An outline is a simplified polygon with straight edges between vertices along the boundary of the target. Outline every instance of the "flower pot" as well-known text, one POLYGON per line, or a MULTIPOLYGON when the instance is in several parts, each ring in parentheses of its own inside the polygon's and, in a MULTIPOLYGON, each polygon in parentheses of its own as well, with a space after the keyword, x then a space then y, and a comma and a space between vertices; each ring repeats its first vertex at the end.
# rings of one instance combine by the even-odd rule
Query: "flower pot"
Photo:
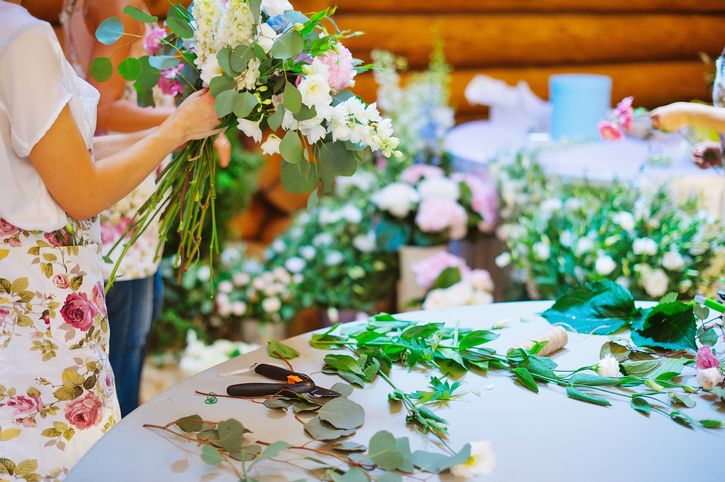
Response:
POLYGON ((261 345, 266 345, 269 338, 277 340, 282 340, 288 338, 289 329, 286 323, 281 322, 277 323, 265 322, 261 322, 255 319, 243 319, 240 324, 240 332, 241 340, 246 343, 255 343, 261 345))
POLYGON ((418 310, 421 306, 407 306, 411 300, 420 299, 424 297, 426 293, 425 289, 418 285, 411 266, 432 255, 439 252, 444 252, 448 250, 448 244, 424 247, 416 246, 402 246, 399 251, 400 265, 400 278, 398 282, 397 312, 418 310))

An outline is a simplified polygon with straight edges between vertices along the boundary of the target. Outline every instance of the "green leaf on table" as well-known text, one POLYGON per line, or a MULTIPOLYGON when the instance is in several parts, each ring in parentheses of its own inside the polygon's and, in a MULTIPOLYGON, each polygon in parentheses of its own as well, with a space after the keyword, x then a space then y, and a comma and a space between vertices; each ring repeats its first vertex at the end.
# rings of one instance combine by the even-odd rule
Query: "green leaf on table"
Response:
POLYGON ((298 113, 301 109, 302 104, 301 99, 301 95, 299 91, 296 87, 292 82, 286 82, 284 90, 283 104, 285 108, 294 114, 298 113))
POLYGON ((574 399, 591 403, 604 406, 611 406, 610 402, 604 398, 589 394, 584 393, 573 387, 569 385, 566 389, 568 396, 574 399))
POLYGON ((128 15, 135 20, 139 21, 143 23, 153 23, 158 22, 158 16, 152 16, 136 7, 131 5, 127 5, 123 10, 123 13, 128 15))
POLYGON ((134 81, 140 76, 143 69, 141 61, 136 58, 132 57, 128 57, 121 61, 118 67, 118 72, 125 80, 130 81, 134 81))
POLYGON ((242 445, 245 429, 241 422, 235 419, 230 419, 219 422, 217 429, 220 438, 217 444, 230 453, 238 452, 242 445))
POLYGON ((413 452, 413 461, 414 465, 424 472, 437 473, 447 469, 455 465, 465 463, 470 459, 470 444, 466 444, 457 454, 450 456, 440 453, 420 451, 413 452))
POLYGON ((702 321, 703 320, 707 319, 709 317, 710 309, 698 303, 694 303, 693 306, 693 310, 698 319, 702 321))
POLYGON ((236 91, 236 80, 224 73, 211 79, 210 84, 210 92, 212 96, 216 98, 223 92, 227 91, 232 90, 236 91))
POLYGON ((481 345, 499 338, 499 334, 486 330, 476 330, 468 333, 461 339, 459 343, 459 347, 461 350, 481 345))
POLYGON ((641 397, 633 396, 630 402, 630 405, 633 409, 645 414, 649 415, 651 410, 650 405, 647 400, 641 397))
POLYGON ((276 340, 269 338, 267 346, 269 355, 274 358, 280 358, 280 354, 284 359, 293 359, 299 357, 300 353, 295 349, 283 344, 276 340))
POLYGON ((182 61, 174 56, 149 56, 149 64, 154 67, 160 70, 165 70, 170 68, 175 67, 182 61))
POLYGON ((513 370, 518 381, 527 388, 533 392, 538 393, 539 391, 538 387, 530 372, 526 368, 518 367, 513 369, 513 370))
POLYGON ((342 442, 333 443, 330 447, 331 449, 343 452, 363 452, 367 450, 367 446, 351 441, 346 441, 342 442))
POLYGON ((275 131, 280 127, 283 121, 285 112, 285 108, 283 104, 279 104, 275 113, 270 116, 267 121, 270 128, 275 131))
POLYGON ((284 159, 286 161, 291 164, 297 164, 303 161, 303 147, 299 135, 296 131, 290 130, 286 132, 279 145, 280 153, 284 159))
POLYGON ((307 193, 318 187, 318 180, 316 166, 308 161, 303 161, 296 164, 289 164, 283 168, 280 178, 282 185, 287 192, 294 194, 302 194, 307 193), (308 176, 303 176, 303 170, 309 170, 308 176))
POLYGON ((324 357, 324 362, 337 370, 351 372, 363 377, 364 377, 364 373, 357 360, 351 356, 342 354, 329 354, 324 357))
POLYGON ((167 17, 166 22, 170 30, 176 35, 181 38, 188 39, 193 37, 193 30, 187 21, 175 16, 167 17))
POLYGON ((215 99, 214 104, 215 110, 218 117, 221 118, 225 117, 231 113, 234 105, 234 103, 237 97, 237 93, 235 89, 231 89, 220 93, 215 99))
POLYGON ((676 403, 682 404, 688 408, 693 408, 695 405, 695 401, 690 398, 689 395, 672 391, 668 392, 668 398, 670 398, 673 404, 676 403))
POLYGON ((583 372, 578 372, 569 379, 569 386, 616 386, 621 383, 621 379, 612 377, 603 377, 596 374, 585 373, 583 372))
POLYGON ((237 96, 234 102, 233 111, 235 115, 239 118, 244 118, 248 116, 252 111, 259 103, 256 97, 248 92, 240 92, 237 96))
POLYGON ((651 380, 657 380, 662 374, 672 373, 681 374, 684 367, 690 360, 681 358, 659 358, 661 359, 624 361, 620 365, 625 374, 651 380))
MULTIPOLYGON (((334 482, 367 482, 371 481, 365 471, 358 467, 353 466, 341 475, 339 475, 333 472, 333 478, 334 482)), ((337 469, 341 471, 343 469, 337 469)))
POLYGON ((679 302, 671 302, 657 305, 649 311, 643 323, 641 328, 633 328, 631 335, 632 341, 639 346, 656 347, 675 350, 686 349, 697 351, 698 347, 695 340, 697 330, 696 317, 690 304, 679 302))
POLYGON ((554 373, 553 369, 557 367, 557 364, 549 358, 532 355, 531 356, 519 363, 518 367, 527 369, 532 376, 539 377, 545 381, 557 380, 559 377, 554 373))
POLYGON ((295 57, 303 52, 304 48, 304 42, 300 33, 296 30, 290 29, 275 40, 270 51, 272 58, 277 59, 286 59, 295 57))
POLYGON ((628 359, 631 352, 627 345, 615 340, 611 340, 604 343, 600 351, 600 359, 606 358, 607 353, 617 359, 620 363, 628 359))
POLYGON ((306 432, 315 440, 321 441, 334 440, 344 436, 345 430, 336 429, 328 423, 321 420, 317 416, 303 424, 306 432))
POLYGON ((260 455, 256 457, 254 461, 249 465, 250 468, 260 461, 271 458, 276 457, 282 451, 290 447, 292 445, 284 441, 277 441, 272 443, 265 448, 260 455))
POLYGON ((95 36, 98 41, 105 45, 111 45, 120 39, 124 34, 124 26, 120 19, 116 17, 109 17, 101 22, 97 28, 95 36))
MULTIPOLYGON (((714 329, 710 329, 705 332, 702 328, 698 328, 697 334, 699 341, 704 345, 712 347, 718 342, 719 338, 714 329)), ((698 305, 694 305, 695 313, 698 305)))
POLYGON ((214 466, 219 464, 224 460, 222 456, 214 446, 210 445, 203 445, 202 450, 201 459, 205 462, 209 464, 214 466))
POLYGON ((698 421, 703 427, 710 428, 718 428, 725 427, 725 422, 721 421, 722 420, 710 419, 704 419, 698 421))
POLYGON ((138 84, 147 89, 151 89, 158 84, 161 75, 161 71, 155 67, 152 66, 149 61, 150 57, 148 56, 143 56, 139 58, 142 66, 142 71, 136 81, 138 84))
POLYGON ((269 409, 286 409, 293 405, 294 402, 292 400, 284 399, 270 398, 272 399, 266 399, 262 404, 269 409))
POLYGON ((346 383, 336 382, 330 389, 339 393, 342 398, 346 398, 351 395, 354 391, 354 387, 346 383))
POLYGON ((196 414, 184 417, 179 419, 174 422, 179 428, 181 430, 186 433, 195 432, 202 430, 203 424, 203 420, 200 415, 196 414))
POLYGON ((247 70, 248 65, 249 61, 254 53, 252 48, 247 45, 237 45, 232 51, 230 57, 230 65, 233 70, 237 72, 243 72, 247 70))
POLYGON ((95 57, 91 62, 89 66, 89 70, 90 74, 96 82, 104 82, 110 79, 113 74, 113 67, 110 58, 100 57, 95 57))
POLYGON ((387 431, 378 431, 370 440, 367 458, 371 459, 378 467, 386 471, 398 469, 405 461, 405 457, 397 443, 396 439, 393 434, 387 431))
POLYGON ((695 423, 695 420, 686 414, 682 412, 678 411, 674 411, 669 414, 673 420, 678 423, 685 426, 689 426, 695 423))
POLYGON ((430 323, 422 325, 415 325, 408 328, 400 335, 401 339, 408 341, 416 339, 423 339, 427 338, 442 329, 444 325, 443 323, 430 323))
POLYGON ((638 311, 634 304, 634 300, 630 292, 615 282, 609 281, 587 283, 574 288, 558 298, 553 306, 541 314, 551 324, 562 323, 581 333, 590 333, 595 330, 599 334, 608 334, 612 333, 629 323, 638 311))
POLYGON ((363 424, 365 416, 365 412, 362 406, 346 398, 336 398, 329 401, 318 410, 318 417, 323 421, 327 422, 337 429, 355 429, 359 427, 363 424))

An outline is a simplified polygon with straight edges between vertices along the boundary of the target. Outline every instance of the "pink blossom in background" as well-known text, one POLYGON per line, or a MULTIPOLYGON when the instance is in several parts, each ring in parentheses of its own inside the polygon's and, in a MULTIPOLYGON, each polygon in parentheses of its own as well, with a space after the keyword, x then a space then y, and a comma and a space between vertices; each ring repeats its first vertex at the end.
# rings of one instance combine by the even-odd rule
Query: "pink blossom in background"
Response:
POLYGON ((703 346, 699 348, 699 349, 695 358, 696 366, 697 370, 703 370, 711 368, 715 368, 719 367, 720 362, 713 354, 711 348, 708 346, 703 346))
POLYGON ((183 86, 178 79, 178 75, 184 65, 181 63, 176 66, 161 71, 161 76, 159 80, 158 85, 162 92, 167 95, 177 95, 183 93, 183 86))
POLYGON ((350 86, 353 79, 357 73, 354 68, 352 55, 349 50, 340 43, 334 48, 338 51, 331 50, 319 59, 329 67, 329 75, 328 82, 331 89, 338 91, 342 90, 350 86))
POLYGON ((427 290, 431 287, 443 270, 449 267, 458 267, 462 278, 467 277, 470 270, 463 259, 448 252, 443 251, 434 254, 412 265, 411 268, 416 278, 418 285, 427 290))
POLYGON ((167 34, 166 29, 159 27, 152 30, 145 38, 144 36, 143 44, 144 48, 148 54, 153 55, 157 53, 159 49, 161 44, 161 40, 165 38, 167 34))
POLYGON ((415 218, 415 222, 423 232, 441 232, 448 228, 450 239, 462 239, 467 233, 467 221, 468 217, 464 208, 454 200, 441 198, 430 198, 421 201, 418 212, 415 218))
POLYGON ((466 183, 472 193, 471 208, 482 216, 483 220, 479 223, 478 227, 482 232, 492 233, 498 220, 498 195, 495 185, 488 179, 483 179, 477 175, 458 173, 451 174, 451 179, 458 182, 462 181, 466 183))
POLYGON ((479 269, 474 269, 469 273, 465 279, 471 284, 474 289, 487 292, 493 292, 494 288, 494 284, 490 274, 487 270, 479 269))
POLYGON ((625 98, 617 104, 615 111, 615 116, 618 117, 629 114, 633 114, 633 110, 632 105, 634 96, 630 96, 625 98))
POLYGON ((622 130, 615 124, 611 122, 604 120, 600 120, 597 125, 599 132, 601 138, 606 140, 613 141, 619 140, 623 138, 624 134, 622 130))
POLYGON ((401 173, 400 177, 401 181, 413 185, 420 181, 421 178, 436 177, 444 177, 445 175, 443 170, 439 167, 422 164, 415 164, 407 168, 401 173))

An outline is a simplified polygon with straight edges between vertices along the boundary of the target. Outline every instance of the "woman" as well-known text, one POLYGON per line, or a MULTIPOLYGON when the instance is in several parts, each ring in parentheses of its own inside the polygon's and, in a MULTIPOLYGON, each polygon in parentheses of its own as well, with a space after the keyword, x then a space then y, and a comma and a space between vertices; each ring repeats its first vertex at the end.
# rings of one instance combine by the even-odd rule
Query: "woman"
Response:
POLYGON ((48 480, 60 480, 91 445, 119 419, 119 409, 107 353, 109 331, 104 298, 98 213, 127 195, 152 172, 171 151, 190 140, 212 136, 218 123, 209 92, 193 94, 162 125, 133 145, 96 163, 93 157, 98 92, 77 76, 65 59, 49 25, 30 16, 23 7, 0 0, 0 191, 2 198, 0 205, 0 425, 3 434, 0 451, 5 466, 23 464, 24 470, 48 480))

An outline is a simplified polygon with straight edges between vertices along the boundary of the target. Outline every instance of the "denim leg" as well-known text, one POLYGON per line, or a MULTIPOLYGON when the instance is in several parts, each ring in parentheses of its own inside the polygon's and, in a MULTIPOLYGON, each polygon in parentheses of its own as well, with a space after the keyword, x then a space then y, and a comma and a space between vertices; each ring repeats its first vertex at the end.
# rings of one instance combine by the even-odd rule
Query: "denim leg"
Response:
POLYGON ((108 310, 110 333, 109 356, 111 365, 114 372, 118 397, 123 417, 135 409, 138 405, 141 373, 147 340, 151 330, 154 295, 154 276, 141 279, 115 282, 109 291, 106 298, 108 310))

